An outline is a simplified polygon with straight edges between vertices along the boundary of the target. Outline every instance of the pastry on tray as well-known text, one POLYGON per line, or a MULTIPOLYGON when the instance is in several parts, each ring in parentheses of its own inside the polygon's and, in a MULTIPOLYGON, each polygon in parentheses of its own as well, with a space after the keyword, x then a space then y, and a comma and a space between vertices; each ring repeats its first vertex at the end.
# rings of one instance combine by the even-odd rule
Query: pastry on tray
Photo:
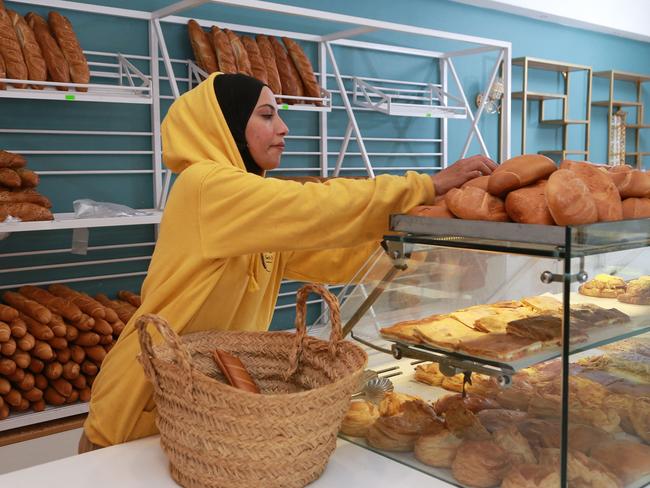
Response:
POLYGON ((499 485, 510 467, 510 463, 509 458, 506 452, 494 442, 489 440, 481 441, 466 441, 461 444, 457 451, 456 457, 452 464, 452 474, 457 481, 469 486, 479 488, 490 488, 499 485))
POLYGON ((626 291, 626 283, 622 278, 606 274, 599 274, 592 280, 588 281, 580 286, 578 292, 583 295, 602 298, 615 298, 626 291))
POLYGON ((516 425, 528 417, 528 413, 517 410, 511 410, 507 409, 499 408, 496 409, 489 409, 481 410, 477 415, 480 422, 488 431, 492 433, 496 431, 512 425, 516 425))
POLYGON ((393 392, 387 392, 379 405, 379 416, 391 416, 396 415, 402 412, 406 403, 415 400, 421 400, 418 397, 401 393, 393 392))
POLYGON ((450 468, 455 458, 458 447, 462 444, 463 440, 456 436, 447 429, 443 429, 437 432, 421 435, 416 441, 414 447, 414 453, 416 458, 423 463, 431 466, 445 468, 450 468))
MULTIPOLYGON (((570 451, 568 454, 568 474, 569 486, 579 486, 605 488, 623 488, 623 484, 619 478, 606 467, 599 462, 578 451, 570 451)), ((554 466, 558 471, 561 457, 560 449, 551 448, 539 449, 539 464, 543 466, 554 466)))
POLYGON ((541 466, 537 464, 520 464, 512 467, 508 472, 502 482, 501 488, 555 488, 560 486, 561 482, 559 470, 552 466, 541 466))
POLYGON ((416 327, 415 334, 424 342, 435 347, 439 347, 453 350, 458 348, 462 341, 466 341, 475 338, 481 337, 487 334, 476 331, 466 326, 461 322, 450 317, 444 317, 429 321, 425 321, 416 327))
POLYGON ((607 468, 619 478, 625 485, 630 484, 646 476, 650 475, 650 446, 635 441, 621 440, 612 440, 608 442, 595 444, 590 453, 591 458, 599 462, 607 468))
POLYGON ((624 303, 642 305, 650 305, 650 276, 642 276, 637 279, 628 281, 626 292, 617 296, 618 300, 624 303))
POLYGON ((481 423, 477 415, 472 412, 462 403, 455 403, 444 413, 445 423, 446 427, 459 438, 471 440, 481 440, 490 439, 491 435, 481 423))
POLYGON ((513 464, 536 463, 537 459, 529 443, 523 435, 519 431, 515 425, 510 425, 493 433, 493 440, 497 445, 507 452, 513 464))
POLYGON ((449 409, 454 408, 455 403, 461 403, 472 412, 476 413, 486 409, 498 409, 499 405, 495 400, 474 394, 468 394, 464 396, 461 394, 449 394, 438 399, 433 406, 436 414, 441 415, 445 414, 449 409))
POLYGON ((536 296, 523 298, 521 301, 526 305, 541 313, 562 313, 563 307, 562 301, 555 299, 557 298, 541 295, 543 296, 536 296))
POLYGON ((340 431, 344 434, 356 437, 366 437, 369 428, 379 416, 379 410, 372 402, 364 401, 352 401, 350 405, 341 425, 340 431))
POLYGON ((491 333, 460 340, 457 349, 465 354, 503 361, 512 361, 541 350, 542 343, 533 339, 517 337, 509 334, 499 333, 491 333))

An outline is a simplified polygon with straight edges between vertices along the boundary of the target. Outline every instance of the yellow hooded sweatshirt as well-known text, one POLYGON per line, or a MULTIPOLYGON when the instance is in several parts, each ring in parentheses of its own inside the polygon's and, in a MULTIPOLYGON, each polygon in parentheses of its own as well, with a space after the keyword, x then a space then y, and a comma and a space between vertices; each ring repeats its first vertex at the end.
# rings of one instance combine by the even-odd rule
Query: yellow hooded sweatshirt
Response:
MULTIPOLYGON (((435 195, 430 176, 412 172, 403 177, 383 175, 371 180, 334 179, 325 183, 302 183, 262 177, 247 172, 214 94, 213 75, 173 103, 162 125, 164 163, 179 175, 170 193, 160 227, 159 236, 142 290, 142 304, 104 361, 93 385, 89 415, 84 426, 87 437, 95 444, 105 446, 156 434, 152 390, 137 359, 140 349, 134 324, 138 314, 155 313, 166 319, 178 334, 208 330, 266 330, 270 324, 282 279, 335 283, 346 283, 361 266, 386 232, 389 214, 403 212, 417 205, 432 202, 435 195)), ((154 342, 160 342, 159 336, 154 333, 154 342)))

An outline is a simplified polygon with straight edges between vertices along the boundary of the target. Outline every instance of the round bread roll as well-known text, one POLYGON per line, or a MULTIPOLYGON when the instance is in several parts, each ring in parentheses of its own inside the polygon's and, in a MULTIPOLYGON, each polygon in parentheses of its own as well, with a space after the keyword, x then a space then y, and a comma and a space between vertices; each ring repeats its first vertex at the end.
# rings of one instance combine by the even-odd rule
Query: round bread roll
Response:
POLYGON ((572 171, 585 183, 596 203, 599 221, 615 221, 623 219, 623 213, 620 195, 617 188, 609 174, 603 171, 599 170, 597 166, 586 162, 577 162, 565 160, 561 163, 560 168, 572 171))
POLYGON ((457 481, 472 487, 481 488, 491 488, 500 484, 510 467, 509 457, 507 453, 493 441, 465 441, 459 447, 452 465, 452 472, 457 481))
POLYGON ((461 188, 472 187, 476 187, 488 192, 488 183, 490 178, 489 174, 485 176, 481 176, 467 181, 461 186, 461 188))
POLYGON ((564 169, 560 169, 552 174, 548 181, 545 191, 547 203, 551 214, 558 225, 579 225, 597 222, 598 218, 598 212, 596 202, 585 183, 572 171, 564 169))
POLYGON ((409 216, 410 215, 420 216, 435 218, 455 218, 453 214, 448 210, 446 206, 417 206, 407 212, 409 216))
POLYGON ((379 412, 377 408, 373 403, 366 401, 353 401, 350 405, 341 425, 341 433, 351 436, 358 437, 366 437, 369 428, 379 416, 379 412))
POLYGON ((609 174, 616 186, 622 199, 631 198, 629 197, 646 198, 650 197, 650 173, 630 168, 629 166, 616 166, 610 169, 609 174))
POLYGON ((463 440, 457 437, 447 429, 443 429, 438 432, 421 435, 416 441, 414 447, 414 453, 416 458, 423 463, 431 466, 445 468, 451 467, 456 455, 459 446, 462 444, 463 440))
POLYGON ((555 223, 547 205, 545 191, 547 180, 541 180, 533 185, 518 189, 509 193, 505 200, 505 209, 510 219, 516 222, 529 224, 554 225, 555 223))
POLYGON ((491 174, 489 178, 487 191, 493 195, 502 195, 506 193, 529 185, 539 180, 548 178, 557 168, 555 163, 549 158, 545 156, 536 154, 527 154, 512 158, 504 162, 491 174))
POLYGON ((477 187, 470 186, 460 189, 451 189, 446 195, 446 202, 449 209, 456 217, 469 220, 501 221, 504 222, 509 220, 505 210, 504 202, 500 198, 496 197, 477 187))
POLYGON ((501 488, 556 488, 561 485, 560 472, 552 466, 548 465, 543 466, 535 464, 521 464, 512 467, 508 472, 502 482, 501 488))
POLYGON ((626 485, 630 484, 645 476, 650 475, 650 446, 633 441, 621 440, 611 440, 613 441, 603 443, 595 444, 590 453, 591 457, 602 464, 611 471, 626 485))
POLYGON ((650 198, 638 198, 630 197, 632 198, 627 198, 622 201, 622 207, 623 219, 631 219, 650 218, 650 198))

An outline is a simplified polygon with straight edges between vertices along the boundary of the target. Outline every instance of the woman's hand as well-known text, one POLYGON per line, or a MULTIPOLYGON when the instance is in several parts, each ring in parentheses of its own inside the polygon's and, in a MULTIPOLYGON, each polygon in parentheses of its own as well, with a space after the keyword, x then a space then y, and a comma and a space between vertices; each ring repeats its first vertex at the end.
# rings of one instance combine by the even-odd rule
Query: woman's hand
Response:
POLYGON ((492 160, 482 155, 476 155, 468 158, 459 160, 431 177, 434 187, 436 195, 443 195, 450 189, 459 187, 467 181, 480 176, 490 175, 498 166, 492 160))

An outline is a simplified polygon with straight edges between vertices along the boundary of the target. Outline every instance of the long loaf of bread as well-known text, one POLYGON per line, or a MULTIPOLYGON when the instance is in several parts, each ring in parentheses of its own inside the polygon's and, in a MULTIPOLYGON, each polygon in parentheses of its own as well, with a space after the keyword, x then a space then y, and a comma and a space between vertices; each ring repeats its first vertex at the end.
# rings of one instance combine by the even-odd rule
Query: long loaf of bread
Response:
POLYGON ((7 168, 19 168, 25 166, 26 162, 25 158, 21 155, 2 150, 0 150, 0 168, 6 167, 7 168))
POLYGON ((21 188, 33 188, 38 186, 40 179, 37 173, 31 170, 24 168, 18 168, 14 171, 19 175, 21 182, 21 188))
POLYGON ((125 290, 119 290, 118 293, 118 297, 123 300, 126 301, 135 307, 141 307, 141 297, 135 293, 125 290))
POLYGON ((12 191, 0 190, 0 203, 32 203, 47 208, 51 208, 52 204, 48 198, 34 190, 24 190, 12 191))
MULTIPOLYGON (((48 24, 69 65, 71 78, 74 83, 87 84, 90 82, 90 73, 86 57, 83 52, 70 22, 67 18, 55 11, 51 11, 48 16, 48 24)), ((78 86, 77 91, 86 92, 87 88, 78 86)))
POLYGON ((266 66, 259 49, 258 45, 255 40, 247 36, 242 36, 241 41, 247 52, 253 77, 254 77, 266 84, 268 84, 268 78, 266 66))
MULTIPOLYGON (((47 81, 47 69, 45 61, 42 54, 41 48, 37 42, 33 31, 21 15, 14 11, 8 10, 17 38, 22 49, 23 56, 28 70, 29 80, 38 81, 47 81)), ((32 85, 32 88, 43 89, 43 85, 32 85)))
POLYGON ((222 73, 237 73, 237 66, 232 46, 227 34, 216 26, 212 26, 210 33, 211 41, 216 53, 219 68, 222 73))
POLYGON ((282 94, 282 88, 280 76, 277 69, 273 47, 272 47, 268 37, 263 35, 258 35, 256 38, 256 42, 265 65, 268 78, 268 83, 269 87, 274 94, 278 95, 282 94))
POLYGON ((82 316, 82 311, 73 303, 71 301, 64 298, 58 297, 48 292, 47 290, 33 286, 24 286, 19 289, 20 293, 26 297, 46 307, 51 311, 62 316, 66 319, 74 322, 79 320, 82 316))
POLYGON ((0 185, 10 188, 19 188, 21 185, 21 181, 20 177, 17 172, 13 169, 9 168, 0 168, 0 185))
MULTIPOLYGON (((0 54, 4 59, 7 78, 26 80, 29 78, 28 68, 25 62, 22 50, 8 12, 4 9, 0 9, 0 54)), ((21 83, 12 84, 17 88, 25 88, 27 84, 21 83)))
POLYGON ((190 20, 188 23, 188 32, 190 41, 196 62, 200 68, 201 68, 209 74, 218 71, 218 67, 216 55, 209 36, 195 20, 190 20))
POLYGON ((282 39, 302 81, 305 89, 305 95, 309 97, 320 97, 320 87, 316 79, 311 63, 302 49, 295 41, 286 37, 282 37, 282 39))
POLYGON ((237 34, 228 29, 224 29, 225 32, 230 42, 237 66, 237 71, 252 77, 252 71, 247 52, 237 34))
MULTIPOLYGON (((281 82, 283 95, 295 96, 299 95, 298 80, 295 78, 294 73, 295 67, 292 68, 286 52, 282 44, 278 40, 273 37, 268 37, 274 53, 277 68, 281 82)), ((296 100, 288 99, 287 103, 293 104, 296 100)))
POLYGON ((43 324, 49 324, 52 319, 52 313, 46 307, 18 293, 10 291, 8 291, 3 294, 3 300, 9 305, 19 311, 43 324))
POLYGON ((253 393, 260 393, 259 389, 239 358, 230 354, 223 350, 217 349, 213 352, 213 357, 217 365, 226 378, 230 385, 243 390, 253 393))
MULTIPOLYGON (((1 52, 0 53, 0 78, 7 78, 7 75, 5 62, 1 52)), ((0 90, 6 90, 6 83, 2 82, 0 82, 0 90)))
MULTIPOLYGON (((46 64, 50 79, 55 82, 66 83, 70 83, 70 67, 61 49, 51 33, 47 22, 40 16, 33 12, 26 14, 26 21, 34 32, 35 38, 39 45, 46 64)), ((67 91, 67 87, 55 87, 61 91, 67 91)))
POLYGON ((49 209, 33 203, 0 203, 0 222, 4 222, 10 216, 26 222, 29 221, 42 221, 53 220, 54 216, 49 209))

